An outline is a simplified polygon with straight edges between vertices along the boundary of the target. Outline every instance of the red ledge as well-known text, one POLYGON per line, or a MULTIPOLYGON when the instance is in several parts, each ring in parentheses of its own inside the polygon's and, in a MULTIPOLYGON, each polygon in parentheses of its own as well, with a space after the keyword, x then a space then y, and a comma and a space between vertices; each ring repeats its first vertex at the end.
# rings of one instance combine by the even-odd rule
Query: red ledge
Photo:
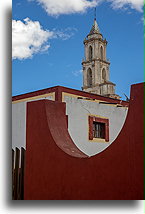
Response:
POLYGON ((62 102, 62 92, 64 92, 72 94, 79 96, 85 97, 98 100, 109 102, 116 104, 121 104, 123 106, 129 106, 129 102, 121 100, 119 100, 102 96, 101 95, 97 95, 90 93, 78 90, 65 87, 60 86, 56 86, 54 87, 53 87, 36 91, 20 95, 14 96, 12 97, 12 101, 15 101, 28 98, 45 94, 55 92, 55 101, 59 101, 62 102))

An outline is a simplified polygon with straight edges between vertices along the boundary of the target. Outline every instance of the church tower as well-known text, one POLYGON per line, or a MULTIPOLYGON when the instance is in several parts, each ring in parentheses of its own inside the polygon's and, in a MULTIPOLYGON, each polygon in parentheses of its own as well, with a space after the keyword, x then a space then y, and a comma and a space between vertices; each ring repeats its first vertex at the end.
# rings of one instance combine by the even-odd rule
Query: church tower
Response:
POLYGON ((93 25, 90 32, 84 40, 85 58, 82 63, 83 69, 83 88, 82 86, 83 91, 113 98, 120 99, 120 97, 119 96, 115 94, 115 84, 109 81, 110 77, 110 73, 109 69, 110 63, 107 59, 106 56, 106 52, 107 42, 105 38, 104 40, 102 34, 101 34, 95 17, 93 25))

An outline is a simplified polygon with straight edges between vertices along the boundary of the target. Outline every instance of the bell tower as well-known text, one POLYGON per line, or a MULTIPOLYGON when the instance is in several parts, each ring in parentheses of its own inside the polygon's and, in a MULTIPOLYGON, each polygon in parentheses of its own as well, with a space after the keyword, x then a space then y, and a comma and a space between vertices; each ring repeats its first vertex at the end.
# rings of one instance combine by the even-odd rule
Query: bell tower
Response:
POLYGON ((90 32, 84 40, 85 57, 82 62, 83 70, 83 88, 82 86, 83 91, 113 98, 120 99, 120 97, 119 96, 115 94, 115 84, 109 81, 110 77, 110 72, 109 68, 110 64, 106 57, 106 52, 107 42, 105 38, 104 40, 102 34, 101 34, 95 16, 94 21, 94 22, 90 31, 90 32))

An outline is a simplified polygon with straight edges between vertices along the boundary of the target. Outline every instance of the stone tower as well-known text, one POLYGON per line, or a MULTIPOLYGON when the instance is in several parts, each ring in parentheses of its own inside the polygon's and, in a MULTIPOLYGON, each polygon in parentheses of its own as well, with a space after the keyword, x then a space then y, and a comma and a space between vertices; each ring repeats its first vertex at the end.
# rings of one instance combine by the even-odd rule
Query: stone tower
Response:
POLYGON ((107 42, 105 38, 104 40, 102 34, 101 34, 95 17, 93 25, 90 32, 84 40, 85 56, 85 58, 82 63, 83 69, 83 88, 82 86, 83 91, 113 98, 120 99, 120 97, 119 96, 115 94, 115 84, 109 81, 110 77, 109 70, 110 63, 107 59, 106 56, 106 52, 107 42))

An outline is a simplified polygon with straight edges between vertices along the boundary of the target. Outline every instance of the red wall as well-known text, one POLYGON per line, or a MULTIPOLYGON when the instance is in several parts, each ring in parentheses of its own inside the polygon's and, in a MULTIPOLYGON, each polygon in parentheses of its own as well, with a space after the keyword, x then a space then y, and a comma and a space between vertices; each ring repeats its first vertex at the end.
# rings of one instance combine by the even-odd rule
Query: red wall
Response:
POLYGON ((89 158, 79 151, 72 143, 67 130, 67 123, 65 113, 64 103, 56 102, 45 100, 30 102, 27 105, 26 151, 25 175, 24 190, 24 199, 37 200, 57 199, 64 200, 68 199, 69 200, 100 199, 107 200, 119 199, 126 200, 137 199, 135 200, 143 199, 143 143, 143 83, 131 86, 131 97, 129 105, 129 112, 124 126, 118 137, 113 144, 104 151, 95 156, 89 158), (60 126, 63 128, 60 135, 60 126), (76 155, 76 157, 72 156, 74 152, 76 155), (56 118, 59 120, 57 125, 56 118), (62 125, 60 122, 62 119, 62 125), (62 148, 60 144, 63 144, 62 148))

